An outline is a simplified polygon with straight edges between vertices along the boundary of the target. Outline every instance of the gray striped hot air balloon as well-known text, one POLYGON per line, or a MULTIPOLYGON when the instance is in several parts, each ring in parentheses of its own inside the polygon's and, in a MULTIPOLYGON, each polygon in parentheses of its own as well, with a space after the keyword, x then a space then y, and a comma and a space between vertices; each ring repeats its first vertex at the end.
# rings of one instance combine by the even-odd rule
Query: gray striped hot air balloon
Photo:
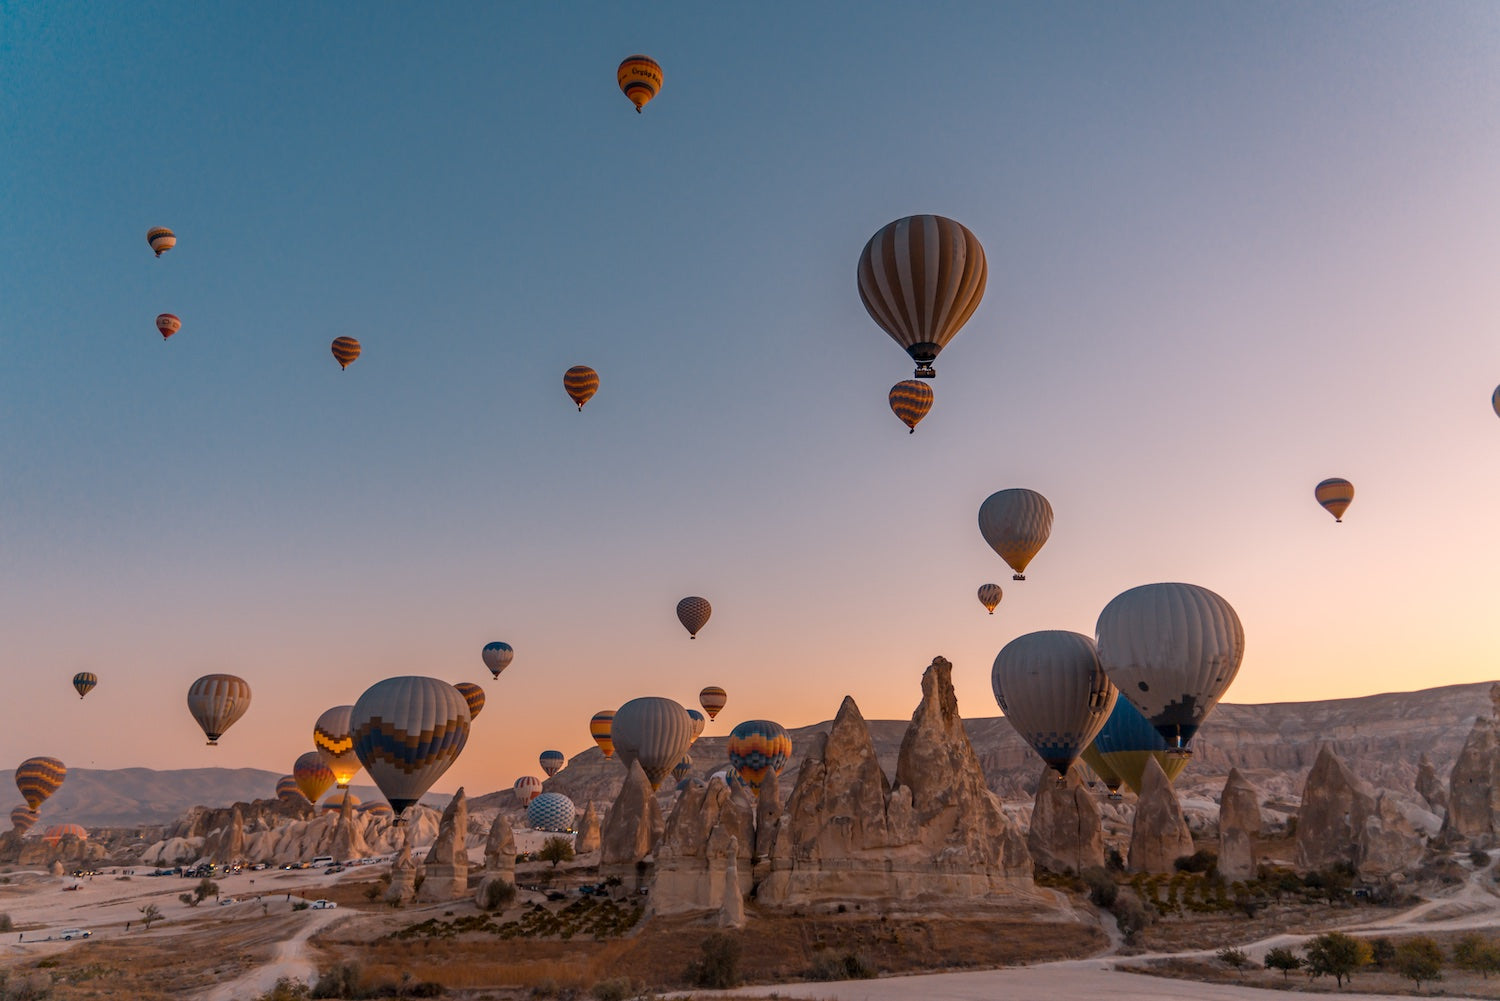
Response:
POLYGON ((612 739, 618 756, 628 771, 633 761, 639 761, 654 790, 658 787, 686 754, 693 739, 693 723, 685 708, 671 699, 659 697, 642 697, 627 702, 617 710, 612 723, 612 739))
POLYGON ((471 720, 466 700, 451 684, 431 677, 401 676, 383 680, 368 688, 355 703, 351 715, 351 729, 356 755, 401 821, 407 808, 416 803, 455 761, 466 741, 471 720))
POLYGON ((936 215, 917 215, 899 219, 878 230, 869 240, 860 257, 857 272, 858 293, 868 313, 917 363, 915 378, 934 378, 933 361, 974 313, 983 297, 987 279, 987 266, 983 248, 973 233, 956 221, 936 215))
POLYGON ((189 710, 208 738, 208 746, 217 746, 219 737, 246 713, 251 701, 251 690, 242 678, 226 674, 210 674, 197 679, 190 687, 187 698, 189 710))
POLYGON ((979 528, 984 539, 1014 570, 1013 580, 1025 580, 1024 570, 1049 538, 1053 517, 1052 506, 1042 494, 1024 488, 1012 488, 999 491, 989 496, 982 504, 978 516, 979 528))
POLYGON ((979 587, 977 594, 980 602, 988 611, 991 616, 1003 597, 1003 591, 999 585, 992 583, 987 583, 979 587))
POLYGON ((1118 693, 1099 663, 1093 639, 1071 631, 1049 630, 1025 634, 1011 641, 998 653, 992 668, 992 689, 998 705, 1015 728, 1049 766, 1064 776, 1106 723, 1118 693))
POLYGON ((712 614, 712 608, 707 599, 696 596, 690 596, 682 599, 677 603, 676 612, 680 622, 690 632, 690 639, 696 639, 696 633, 704 627, 712 614))
POLYGON ((1110 601, 1099 616, 1096 631, 1099 659, 1110 679, 1166 741, 1170 748, 1182 751, 1235 678, 1245 651, 1244 630, 1236 613, 1225 599, 1204 587, 1182 583, 1152 583, 1127 590, 1110 601))

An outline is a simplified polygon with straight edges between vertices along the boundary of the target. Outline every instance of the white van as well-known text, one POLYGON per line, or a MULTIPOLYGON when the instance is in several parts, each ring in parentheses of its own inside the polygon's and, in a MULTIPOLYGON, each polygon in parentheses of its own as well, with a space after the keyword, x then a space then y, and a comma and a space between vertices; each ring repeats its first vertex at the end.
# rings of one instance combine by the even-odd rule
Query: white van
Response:
POLYGON ((311 865, 316 868, 332 865, 335 861, 332 856, 325 855, 316 857, 311 860, 311 865))

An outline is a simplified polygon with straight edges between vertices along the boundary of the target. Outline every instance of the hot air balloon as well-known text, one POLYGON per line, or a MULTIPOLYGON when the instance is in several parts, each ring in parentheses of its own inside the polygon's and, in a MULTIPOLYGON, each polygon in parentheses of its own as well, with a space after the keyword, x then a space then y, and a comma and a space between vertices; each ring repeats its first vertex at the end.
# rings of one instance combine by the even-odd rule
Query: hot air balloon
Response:
POLYGON ((14 807, 10 814, 10 818, 14 829, 19 835, 24 836, 40 819, 38 814, 25 805, 14 807))
POLYGON ((930 412, 934 399, 934 392, 927 383, 917 380, 904 380, 896 384, 890 391, 888 398, 891 411, 910 429, 909 433, 913 434, 917 425, 930 412))
POLYGON ((614 746, 612 738, 612 723, 616 710, 608 709, 595 713, 591 719, 589 727, 590 733, 606 759, 611 758, 614 753, 614 746))
POLYGON ((355 751, 353 738, 351 734, 351 714, 354 706, 346 705, 333 707, 321 714, 315 723, 313 731, 313 744, 335 776, 336 784, 339 789, 346 789, 352 779, 360 769, 360 760, 355 751))
POLYGON ((534 776, 522 776, 516 780, 513 786, 523 806, 527 805, 541 793, 544 781, 534 776))
POLYGON ((153 227, 148 230, 147 239, 150 246, 157 258, 167 251, 175 247, 176 237, 171 229, 164 227, 153 227))
POLYGON ((304 798, 296 779, 294 775, 284 775, 278 781, 275 788, 276 799, 291 802, 300 802, 304 798))
POLYGON ((181 329, 182 323, 178 316, 168 313, 162 313, 156 319, 156 326, 164 340, 170 337, 181 329))
POLYGON ((1335 517, 1337 523, 1341 523, 1343 514, 1351 504, 1354 497, 1354 487, 1348 480, 1340 478, 1330 478, 1322 481, 1315 487, 1315 498, 1319 504, 1335 517))
POLYGON ((1184 583, 1157 583, 1132 588, 1113 598, 1100 614, 1096 628, 1099 659, 1110 679, 1174 749, 1181 752, 1234 679, 1244 654, 1244 633, 1239 618, 1227 601, 1208 589, 1184 583))
POLYGON ((73 686, 78 692, 81 699, 87 695, 93 688, 97 686, 98 680, 97 675, 91 672, 77 672, 73 678, 72 682, 73 686))
POLYGON ((989 496, 980 507, 978 518, 980 531, 985 540, 1014 570, 1013 580, 1025 580, 1024 570, 1048 539, 1053 519, 1052 507, 1045 497, 1034 491, 1022 488, 1012 488, 999 491, 989 496))
POLYGON ((469 708, 471 721, 477 718, 485 704, 485 694, 482 688, 477 684, 465 682, 461 682, 454 685, 455 689, 463 696, 469 708))
POLYGON ((499 641, 488 643, 482 650, 482 659, 496 679, 510 665, 514 657, 514 651, 510 644, 499 641))
POLYGON ((562 751, 554 750, 546 750, 539 755, 539 765, 549 778, 557 773, 564 766, 566 759, 562 751))
POLYGON ((858 292, 868 313, 917 363, 915 378, 935 378, 932 362, 975 312, 984 294, 988 270, 983 249, 974 234, 956 221, 935 215, 915 215, 896 220, 873 234, 861 254, 857 271, 858 292))
POLYGON ((723 709, 727 702, 727 693, 722 687, 714 686, 709 686, 702 689, 700 693, 700 704, 711 720, 715 719, 718 713, 723 709))
POLYGON ((617 78, 620 89, 635 106, 637 113, 641 113, 644 107, 660 90, 663 80, 663 72, 661 66, 654 60, 644 55, 636 54, 628 57, 618 66, 617 78))
POLYGON ((227 674, 210 674, 197 679, 190 687, 187 698, 188 709, 207 735, 209 746, 216 746, 220 736, 245 714, 250 704, 251 694, 249 686, 243 679, 227 674))
POLYGON ((617 710, 612 725, 613 741, 623 764, 629 772, 632 762, 639 761, 653 789, 657 789, 672 769, 686 753, 692 742, 693 724, 685 709, 673 700, 660 697, 644 697, 631 700, 617 710))
POLYGON ((690 632, 690 639, 696 639, 696 633, 704 627, 711 616, 712 610, 710 603, 704 597, 690 596, 682 599, 677 603, 676 610, 677 616, 682 624, 690 632))
POLYGON ((707 720, 705 716, 696 709, 688 708, 687 712, 693 723, 693 742, 701 735, 706 726, 707 720))
POLYGON ((672 770, 672 777, 675 781, 680 782, 688 777, 691 773, 693 768, 693 763, 690 755, 684 757, 672 770))
POLYGON ((599 389, 599 377, 597 372, 588 366, 578 365, 568 369, 564 374, 564 389, 580 411, 599 389))
POLYGON ((1492 401, 1492 408, 1495 412, 1497 416, 1500 416, 1500 386, 1497 387, 1492 394, 1491 403, 1492 401))
POLYGON ((348 798, 351 810, 357 809, 362 801, 346 788, 343 789, 336 789, 328 794, 319 805, 318 808, 321 812, 337 814, 342 811, 344 799, 348 798))
POLYGON ((394 817, 394 812, 390 806, 384 802, 373 802, 360 805, 358 809, 361 814, 368 816, 380 818, 389 818, 394 817))
POLYGON ((729 762, 741 780, 757 795, 762 783, 771 773, 780 774, 792 752, 792 742, 786 731, 780 724, 765 720, 749 720, 736 725, 731 732, 727 745, 729 762))
POLYGON ((527 807, 527 823, 533 830, 562 833, 571 830, 576 814, 576 808, 571 799, 561 793, 549 792, 538 795, 530 801, 527 807))
POLYGON ((1106 722, 1118 693, 1099 664, 1093 639, 1075 632, 1051 630, 1025 634, 1011 641, 998 654, 992 668, 992 687, 996 702, 1018 732, 1062 779, 1106 722))
POLYGON ((336 780, 333 772, 325 762, 320 752, 313 750, 304 753, 297 758, 294 764, 293 775, 298 788, 309 803, 316 803, 323 794, 334 785, 336 780))
POLYGON ((339 336, 332 341, 331 350, 333 356, 344 370, 361 355, 361 344, 357 339, 347 336, 339 336))
POLYGON ((77 824, 70 823, 50 826, 44 832, 42 840, 48 844, 55 846, 65 837, 72 837, 82 841, 88 839, 89 835, 85 828, 77 824))
POLYGON ((1147 761, 1154 757, 1170 781, 1174 781, 1190 760, 1188 755, 1172 752, 1167 742, 1127 698, 1118 699, 1106 723, 1082 757, 1105 782, 1115 796, 1122 782, 1139 795, 1147 761))
POLYGON ((50 757, 33 757, 22 762, 15 772, 15 782, 29 808, 34 811, 62 785, 67 773, 66 766, 58 759, 50 757))
POLYGON ((995 609, 1002 600, 1003 592, 1000 586, 993 583, 988 583, 981 586, 978 590, 978 598, 981 604, 993 615, 995 609))
POLYGON ((383 680, 370 687, 357 699, 350 717, 356 755, 397 815, 399 825, 407 808, 419 800, 456 759, 467 739, 471 720, 466 700, 451 684, 430 677, 402 676, 383 680))

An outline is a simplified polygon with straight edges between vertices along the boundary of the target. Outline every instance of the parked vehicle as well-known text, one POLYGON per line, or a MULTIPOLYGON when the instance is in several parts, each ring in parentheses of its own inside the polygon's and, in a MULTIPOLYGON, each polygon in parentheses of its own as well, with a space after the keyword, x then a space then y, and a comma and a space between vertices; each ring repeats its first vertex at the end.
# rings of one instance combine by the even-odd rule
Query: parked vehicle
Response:
POLYGON ((311 909, 336 909, 338 905, 336 902, 326 899, 321 898, 312 902, 311 909))
POLYGON ((91 937, 91 931, 85 929, 73 928, 60 931, 50 936, 52 939, 60 938, 65 941, 70 941, 76 938, 87 938, 91 937))

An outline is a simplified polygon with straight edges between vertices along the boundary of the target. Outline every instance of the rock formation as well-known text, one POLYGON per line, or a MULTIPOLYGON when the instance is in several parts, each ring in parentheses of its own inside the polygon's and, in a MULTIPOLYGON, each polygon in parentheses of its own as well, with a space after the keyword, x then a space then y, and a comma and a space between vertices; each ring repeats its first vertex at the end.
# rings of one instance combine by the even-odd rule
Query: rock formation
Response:
POLYGON ((1089 868, 1104 866, 1104 845, 1100 810, 1095 798, 1082 783, 1077 768, 1071 769, 1064 780, 1052 768, 1044 766, 1038 784, 1026 842, 1032 859, 1037 866, 1055 873, 1080 873, 1089 868))
POLYGON ((1022 837, 1007 820, 998 799, 986 788, 980 766, 959 718, 949 662, 937 657, 923 675, 922 698, 907 729, 897 759, 896 784, 892 787, 881 770, 870 731, 852 698, 845 699, 826 739, 810 741, 794 790, 777 827, 769 874, 756 892, 759 900, 772 906, 794 906, 848 899, 896 900, 1011 897, 1031 893, 1030 862, 1022 837))
POLYGON ((718 921, 720 927, 735 929, 745 928, 746 920, 737 864, 738 848, 738 839, 731 837, 727 846, 725 867, 722 879, 721 904, 718 921))
POLYGON ((586 854, 599 851, 601 843, 601 819, 594 803, 590 801, 585 808, 582 818, 578 825, 578 831, 575 850, 577 854, 586 854))
POLYGON ((1141 792, 1138 798, 1128 851, 1127 866, 1131 871, 1154 873, 1170 873, 1175 871, 1175 859, 1194 854, 1194 844, 1177 795, 1155 757, 1148 759, 1143 775, 1141 792))
POLYGON ((244 812, 241 804, 237 804, 231 809, 224 825, 207 833, 204 839, 202 854, 211 861, 222 864, 244 861, 246 845, 244 812))
POLYGON ((391 865, 391 880, 384 897, 385 901, 395 906, 404 906, 414 899, 416 889, 417 863, 412 855, 410 839, 405 839, 391 865))
POLYGON ((1493 714, 1476 719, 1453 766, 1448 785, 1448 802, 1442 830, 1444 837, 1466 841, 1475 847, 1486 848, 1496 845, 1496 833, 1500 826, 1500 734, 1496 734, 1500 726, 1500 684, 1491 689, 1493 714))
POLYGON ((679 795, 654 854, 655 872, 649 903, 654 914, 672 914, 723 908, 726 884, 724 873, 733 860, 730 856, 731 849, 746 862, 744 878, 738 875, 740 869, 736 864, 737 896, 750 892, 749 846, 753 835, 753 815, 719 777, 705 783, 694 779, 679 795))
POLYGON ((1425 841, 1414 828, 1397 796, 1390 791, 1382 791, 1377 795, 1371 815, 1367 816, 1359 833, 1357 864, 1359 875, 1367 879, 1390 879, 1398 877, 1419 863, 1425 850, 1425 841))
POLYGON ((425 859, 423 881, 418 894, 418 900, 435 902, 457 899, 467 894, 468 859, 466 837, 468 827, 467 802, 464 790, 461 786, 446 808, 439 823, 438 834, 425 859))
POLYGON ((1351 771, 1325 743, 1306 781, 1298 814, 1296 836, 1298 867, 1307 870, 1320 870, 1339 864, 1357 865, 1359 837, 1364 829, 1366 819, 1374 812, 1375 797, 1372 789, 1351 771))
POLYGON ((1221 795, 1218 828, 1219 844, 1217 868, 1227 880, 1244 880, 1253 877, 1256 872, 1253 844, 1261 829, 1260 798, 1259 791, 1245 779, 1237 769, 1231 770, 1221 795))
POLYGON ((333 833, 329 854, 340 861, 365 858, 373 854, 363 835, 363 820, 355 814, 350 797, 346 796, 340 804, 340 809, 333 833))
POLYGON ((776 829, 783 812, 779 780, 778 776, 774 771, 769 773, 763 781, 757 799, 754 826, 754 843, 750 854, 752 859, 758 860, 769 856, 773 847, 776 829))
POLYGON ((489 884, 499 881, 515 884, 515 861, 517 852, 513 829, 507 817, 502 813, 496 815, 491 824, 484 846, 484 869, 475 896, 476 903, 483 908, 487 898, 489 884))
POLYGON ((1441 815, 1447 810, 1449 798, 1447 788, 1439 777, 1429 755, 1424 752, 1420 757, 1416 780, 1416 789, 1431 811, 1441 815))
POLYGON ((609 809, 601 833, 600 876, 606 879, 615 875, 629 884, 637 882, 643 871, 636 866, 649 857, 664 826, 660 806, 645 774, 638 761, 633 761, 619 795, 609 809))

